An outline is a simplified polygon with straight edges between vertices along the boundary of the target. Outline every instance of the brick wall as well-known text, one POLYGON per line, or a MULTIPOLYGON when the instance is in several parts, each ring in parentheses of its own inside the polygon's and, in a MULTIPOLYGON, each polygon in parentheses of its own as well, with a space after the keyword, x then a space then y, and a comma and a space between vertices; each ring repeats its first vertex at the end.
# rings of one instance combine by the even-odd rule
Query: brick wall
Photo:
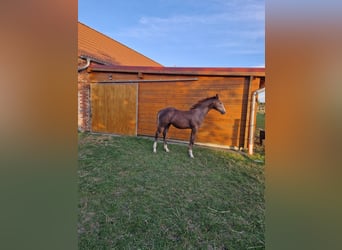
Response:
POLYGON ((88 78, 88 74, 85 69, 84 71, 78 73, 78 130, 81 131, 90 131, 91 127, 91 120, 90 99, 90 86, 88 78))

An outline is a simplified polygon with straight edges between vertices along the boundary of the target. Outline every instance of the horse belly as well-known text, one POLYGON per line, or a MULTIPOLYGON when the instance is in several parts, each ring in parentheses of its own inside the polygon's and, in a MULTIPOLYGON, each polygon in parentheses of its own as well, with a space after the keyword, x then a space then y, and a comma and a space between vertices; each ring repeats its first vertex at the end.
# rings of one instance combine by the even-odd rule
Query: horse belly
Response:
POLYGON ((179 129, 186 129, 190 128, 190 123, 189 119, 188 119, 185 117, 181 116, 177 115, 179 116, 174 116, 172 120, 171 119, 171 124, 175 127, 179 129))

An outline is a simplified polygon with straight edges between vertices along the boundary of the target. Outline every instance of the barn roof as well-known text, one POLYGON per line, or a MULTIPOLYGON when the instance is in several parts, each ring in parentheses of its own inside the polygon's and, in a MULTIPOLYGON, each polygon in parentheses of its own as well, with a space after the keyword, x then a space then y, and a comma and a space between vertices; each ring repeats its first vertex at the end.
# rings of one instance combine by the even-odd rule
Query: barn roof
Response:
POLYGON ((111 38, 95 30, 80 22, 78 22, 78 57, 89 57, 106 64, 119 65, 128 65, 157 66, 162 66, 162 65, 147 57, 130 48, 111 38))

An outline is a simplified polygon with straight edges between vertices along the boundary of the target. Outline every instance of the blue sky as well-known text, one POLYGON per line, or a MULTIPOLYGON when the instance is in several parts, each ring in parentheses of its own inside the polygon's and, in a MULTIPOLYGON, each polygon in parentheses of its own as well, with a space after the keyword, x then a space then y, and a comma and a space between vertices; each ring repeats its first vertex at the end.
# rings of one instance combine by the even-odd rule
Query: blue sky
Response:
MULTIPOLYGON (((79 21, 152 59, 165 66, 192 67, 265 67, 265 0, 119 0, 103 0, 99 1, 87 0, 78 0, 78 17, 79 21)), ((265 93, 259 95, 259 101, 265 102, 265 93)))
POLYGON ((265 67, 265 0, 133 0, 117 1, 104 0, 98 1, 78 0, 78 17, 79 21, 141 53, 165 66, 194 67, 265 67))

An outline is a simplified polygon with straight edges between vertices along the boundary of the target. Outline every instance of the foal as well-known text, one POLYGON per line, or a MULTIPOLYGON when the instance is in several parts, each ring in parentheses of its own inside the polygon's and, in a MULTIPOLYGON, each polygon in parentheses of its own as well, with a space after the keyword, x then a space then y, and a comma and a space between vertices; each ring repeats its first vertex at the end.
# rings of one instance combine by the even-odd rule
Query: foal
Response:
POLYGON ((195 140, 196 134, 204 119, 207 113, 212 109, 218 110, 221 114, 227 113, 223 104, 219 99, 218 94, 215 96, 211 97, 201 100, 191 107, 191 109, 187 111, 182 111, 172 107, 170 107, 160 110, 157 114, 157 129, 155 135, 155 140, 153 146, 153 152, 156 153, 158 137, 163 129, 163 133, 164 151, 169 152, 168 145, 167 147, 166 137, 170 124, 179 129, 191 129, 190 141, 189 143, 188 152, 190 157, 194 158, 192 151, 192 148, 195 140))

